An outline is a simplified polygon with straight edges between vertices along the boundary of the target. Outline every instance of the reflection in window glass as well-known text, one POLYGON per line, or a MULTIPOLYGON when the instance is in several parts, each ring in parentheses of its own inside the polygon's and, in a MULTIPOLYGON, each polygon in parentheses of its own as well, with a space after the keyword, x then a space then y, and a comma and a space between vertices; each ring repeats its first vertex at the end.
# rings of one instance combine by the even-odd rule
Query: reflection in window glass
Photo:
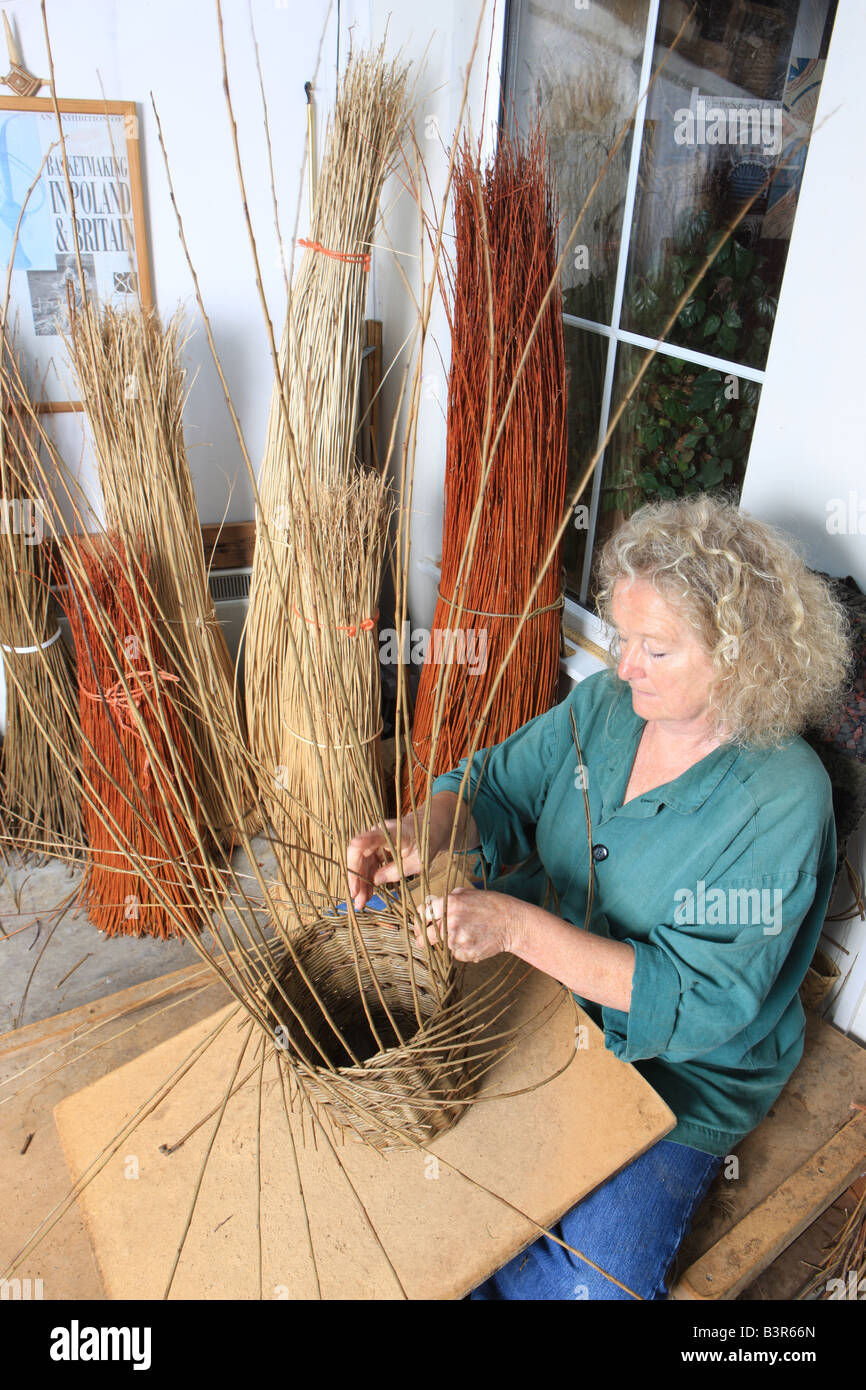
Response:
POLYGON ((648 97, 621 326, 654 338, 661 336, 685 285, 735 221, 734 247, 725 251, 710 271, 711 294, 700 290, 666 335, 670 342, 759 368, 765 365, 836 0, 778 0, 777 4, 698 0, 695 16, 672 51, 671 47, 684 9, 678 0, 662 0, 653 67, 667 59, 648 97))
POLYGON ((562 276, 565 312, 608 323, 612 309, 614 283, 621 242, 625 189, 631 146, 630 133, 613 154, 617 138, 627 124, 639 97, 639 75, 648 11, 648 0, 597 0, 586 8, 577 8, 571 0, 550 0, 513 6, 518 18, 510 34, 507 80, 507 114, 516 117, 520 131, 527 131, 537 110, 540 114, 548 136, 548 148, 560 202, 561 245, 567 240, 594 183, 608 163, 583 217, 562 276))
MULTIPOLYGON (((607 340, 599 335, 565 324, 564 331, 566 363, 568 456, 567 469, 567 496, 573 497, 580 481, 597 448, 603 384, 608 348, 607 340)), ((575 577, 580 575, 585 555, 589 520, 589 490, 584 488, 584 494, 574 511, 572 521, 563 538, 563 560, 566 576, 566 586, 571 592, 575 587, 575 577)))
MULTIPOLYGON (((639 385, 627 404, 606 451, 595 537, 597 547, 638 507, 649 501, 678 498, 694 492, 723 490, 738 497, 741 489, 760 395, 760 385, 729 372, 698 366, 660 352, 653 357, 639 385)), ((618 405, 648 356, 647 351, 622 344, 618 350, 613 398, 618 405)))

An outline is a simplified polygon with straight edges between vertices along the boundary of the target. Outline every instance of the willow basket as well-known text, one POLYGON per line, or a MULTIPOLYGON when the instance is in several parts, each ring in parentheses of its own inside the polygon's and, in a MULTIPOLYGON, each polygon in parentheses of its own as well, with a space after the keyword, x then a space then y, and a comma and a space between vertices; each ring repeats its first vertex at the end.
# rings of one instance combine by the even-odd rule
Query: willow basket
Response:
POLYGON ((288 1071, 296 1074, 316 1108, 340 1131, 351 1131, 380 1151, 412 1147, 445 1132, 459 1119, 475 1087, 465 1045, 456 1036, 465 1025, 456 970, 453 963, 444 986, 435 989, 424 954, 412 947, 414 971, 410 970, 402 929, 381 921, 382 913, 366 911, 357 914, 378 990, 347 918, 324 917, 291 931, 292 947, 308 980, 362 1066, 355 1065, 328 1022, 296 964, 287 956, 265 998, 288 1071), (330 1061, 329 1068, 286 1000, 292 1005, 330 1061), (361 997, 358 979, 382 1047, 375 1040, 361 997), (401 1046, 383 1004, 383 997, 404 1041, 401 1046), (419 1030, 415 997, 423 1026, 419 1030))
POLYGON ((823 950, 818 947, 799 991, 804 1010, 810 1011, 818 1009, 840 976, 840 969, 823 950))

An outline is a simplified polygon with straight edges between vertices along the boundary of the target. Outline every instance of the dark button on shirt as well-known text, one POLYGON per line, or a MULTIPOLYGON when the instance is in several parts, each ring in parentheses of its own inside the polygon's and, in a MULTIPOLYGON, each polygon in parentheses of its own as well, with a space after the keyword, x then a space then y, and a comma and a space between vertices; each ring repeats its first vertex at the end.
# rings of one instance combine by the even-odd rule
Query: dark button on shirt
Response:
POLYGON ((599 862, 605 860, 609 854, 608 848, 602 844, 597 844, 592 847, 592 856, 594 861, 599 862))

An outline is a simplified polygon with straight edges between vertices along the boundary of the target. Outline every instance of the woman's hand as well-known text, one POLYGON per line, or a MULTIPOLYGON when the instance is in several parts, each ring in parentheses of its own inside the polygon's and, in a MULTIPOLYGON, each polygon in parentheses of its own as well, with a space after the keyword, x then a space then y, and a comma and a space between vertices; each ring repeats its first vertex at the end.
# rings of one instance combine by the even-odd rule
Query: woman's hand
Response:
MULTIPOLYGON (((501 893, 459 885, 447 895, 447 943, 456 959, 465 962, 478 962, 500 953, 510 951, 518 935, 527 904, 518 899, 501 893)), ((431 943, 445 939, 443 922, 446 900, 442 897, 432 897, 427 899, 422 911, 428 923, 426 934, 431 943)), ((423 947, 422 928, 416 925, 414 929, 417 943, 423 947)))
MULTIPOLYGON (((629 943, 597 936, 526 901, 493 891, 461 886, 452 890, 447 897, 447 942, 456 959, 467 962, 477 962, 506 951, 564 984, 571 992, 622 1012, 630 1011, 636 949, 629 943)), ((432 942, 444 939, 442 918, 446 899, 431 896, 420 910, 427 920, 426 937, 432 942)), ((414 926, 417 943, 423 948, 423 925, 414 926)))
MULTIPOLYGON (((420 850, 414 814, 402 818, 402 822, 387 820, 384 825, 396 847, 398 823, 402 827, 400 847, 401 863, 399 867, 390 854, 384 829, 380 826, 374 827, 354 837, 347 846, 347 858, 349 889, 356 911, 364 907, 378 886, 399 881, 401 877, 418 874, 421 870, 420 850)), ((449 845, 456 814, 458 818, 457 849, 475 848, 480 840, 474 820, 469 814, 465 802, 459 802, 454 792, 442 791, 432 796, 429 824, 429 861, 449 845)))
POLYGON ((408 815, 401 820, 385 820, 384 825, 396 847, 398 825, 401 825, 401 869, 397 865, 389 851, 386 836, 382 827, 374 827, 353 838, 347 848, 347 857, 349 890, 356 910, 362 909, 373 895, 374 886, 399 881, 401 874, 408 876, 419 873, 421 866, 414 815, 408 815))

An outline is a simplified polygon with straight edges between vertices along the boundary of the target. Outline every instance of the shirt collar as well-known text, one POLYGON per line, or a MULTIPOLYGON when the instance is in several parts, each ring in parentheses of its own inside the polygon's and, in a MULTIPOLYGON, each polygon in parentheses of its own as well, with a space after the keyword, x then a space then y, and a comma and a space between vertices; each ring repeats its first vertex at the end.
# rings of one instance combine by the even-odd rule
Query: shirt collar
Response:
POLYGON ((741 750, 733 743, 722 744, 673 780, 622 804, 641 734, 646 722, 634 713, 629 687, 617 679, 620 689, 615 693, 610 713, 609 732, 612 746, 606 762, 603 796, 605 814, 615 814, 631 818, 641 818, 655 814, 661 805, 666 805, 681 813, 689 813, 700 808, 722 780, 738 757, 741 750))

